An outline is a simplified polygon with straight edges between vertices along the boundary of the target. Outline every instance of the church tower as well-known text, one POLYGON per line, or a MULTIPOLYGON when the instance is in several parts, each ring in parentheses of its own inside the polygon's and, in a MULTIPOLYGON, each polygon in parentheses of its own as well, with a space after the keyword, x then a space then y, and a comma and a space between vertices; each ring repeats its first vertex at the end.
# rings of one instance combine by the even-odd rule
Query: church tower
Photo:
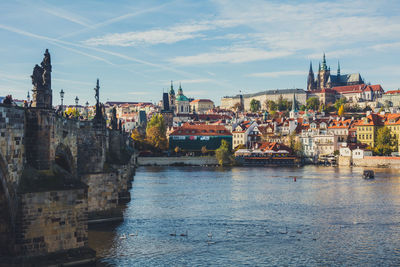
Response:
POLYGON ((169 107, 171 111, 175 111, 176 100, 175 93, 175 92, 173 88, 173 82, 171 79, 171 84, 169 92, 169 107))
POLYGON ((310 66, 307 82, 307 90, 310 91, 317 89, 315 87, 314 72, 313 74, 312 64, 310 60, 310 66))
POLYGON ((298 106, 297 101, 295 95, 296 94, 293 94, 292 107, 292 108, 289 115, 290 118, 297 118, 298 116, 298 106))
POLYGON ((317 89, 320 90, 329 87, 328 78, 329 80, 330 74, 330 68, 327 67, 326 62, 325 54, 324 52, 323 57, 322 65, 320 65, 320 67, 318 75, 318 80, 317 89))
POLYGON ((52 109, 52 100, 51 77, 51 73, 52 69, 50 55, 48 49, 45 50, 43 62, 42 60, 41 65, 42 66, 36 65, 33 70, 33 74, 31 75, 33 87, 32 92, 33 90, 33 96, 32 107, 47 109, 52 109))

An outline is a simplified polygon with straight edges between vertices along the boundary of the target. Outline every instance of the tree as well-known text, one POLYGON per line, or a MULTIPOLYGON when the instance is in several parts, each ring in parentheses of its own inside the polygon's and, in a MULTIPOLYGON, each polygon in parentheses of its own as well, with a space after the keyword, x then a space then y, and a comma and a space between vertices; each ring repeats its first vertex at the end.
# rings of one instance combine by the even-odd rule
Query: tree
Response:
POLYGON ((131 137, 134 141, 139 142, 143 142, 144 138, 137 129, 133 129, 131 133, 131 137))
POLYGON ((322 103, 320 103, 319 107, 319 111, 318 109, 319 113, 320 113, 324 111, 325 107, 326 106, 322 103))
POLYGON ((259 100, 253 99, 252 99, 250 103, 250 109, 252 112, 256 112, 260 110, 261 108, 261 104, 259 100))
POLYGON ((319 105, 320 105, 319 99, 316 97, 310 97, 312 98, 307 99, 306 104, 307 109, 310 109, 315 111, 318 110, 319 105))
POLYGON ((375 147, 374 152, 379 155, 389 155, 392 151, 390 144, 391 142, 391 137, 390 130, 389 128, 385 126, 385 127, 379 129, 377 132, 376 146, 375 147))
POLYGON ((280 95, 278 99, 277 107, 279 111, 285 111, 290 110, 291 106, 291 101, 290 103, 287 99, 283 99, 282 95, 280 95))
POLYGON ((148 142, 156 148, 162 150, 166 149, 167 147, 166 128, 163 116, 160 114, 155 114, 150 120, 147 125, 146 130, 146 138, 148 142))
POLYGON ((337 100, 336 101, 334 105, 335 109, 338 111, 341 106, 347 103, 347 102, 346 98, 343 97, 337 100))
POLYGON ((207 154, 208 150, 207 150, 206 146, 204 146, 201 148, 201 152, 203 155, 207 154))
POLYGON ((306 106, 305 105, 301 105, 300 108, 301 111, 305 111, 306 110, 306 106))
POLYGON ((296 140, 294 144, 293 151, 298 157, 304 156, 303 155, 303 147, 301 142, 299 141, 301 140, 296 140))
POLYGON ((215 151, 216 160, 217 158, 219 165, 223 166, 231 163, 231 156, 229 143, 225 140, 222 140, 221 142, 221 146, 215 151))
POLYGON ((68 107, 65 112, 65 114, 66 114, 71 117, 78 117, 80 116, 79 112, 76 108, 68 107))
POLYGON ((238 112, 243 110, 243 108, 240 102, 238 102, 233 105, 233 109, 237 111, 238 112))
POLYGON ((267 109, 269 112, 274 111, 278 110, 277 109, 277 104, 272 100, 266 100, 265 103, 265 105, 267 109))
POLYGON ((290 149, 294 150, 294 148, 296 140, 296 134, 297 133, 293 132, 289 135, 289 140, 288 144, 290 148, 290 149))
POLYGON ((342 117, 344 113, 344 105, 341 105, 339 109, 338 110, 338 116, 342 117))

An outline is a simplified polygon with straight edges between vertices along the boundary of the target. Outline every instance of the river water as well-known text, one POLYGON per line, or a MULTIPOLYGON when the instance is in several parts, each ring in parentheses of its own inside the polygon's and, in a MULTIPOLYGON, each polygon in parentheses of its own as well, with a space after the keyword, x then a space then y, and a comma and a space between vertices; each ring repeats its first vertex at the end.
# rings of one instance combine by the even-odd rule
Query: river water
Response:
POLYGON ((400 170, 375 169, 375 180, 363 180, 361 176, 363 169, 307 166, 300 168, 267 168, 169 167, 141 167, 137 169, 131 193, 132 199, 124 211, 125 222, 115 225, 98 226, 89 230, 89 245, 96 250, 103 264, 107 266, 246 266, 381 266, 400 265, 400 170), (119 238, 125 234, 127 239, 119 238))

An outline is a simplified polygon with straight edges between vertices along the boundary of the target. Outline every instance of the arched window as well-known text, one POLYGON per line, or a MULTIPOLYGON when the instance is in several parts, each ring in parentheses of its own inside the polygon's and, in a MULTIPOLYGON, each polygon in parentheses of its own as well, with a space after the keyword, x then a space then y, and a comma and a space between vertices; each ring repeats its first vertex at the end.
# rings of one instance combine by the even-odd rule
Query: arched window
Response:
POLYGON ((183 106, 181 106, 181 112, 183 112, 183 106))

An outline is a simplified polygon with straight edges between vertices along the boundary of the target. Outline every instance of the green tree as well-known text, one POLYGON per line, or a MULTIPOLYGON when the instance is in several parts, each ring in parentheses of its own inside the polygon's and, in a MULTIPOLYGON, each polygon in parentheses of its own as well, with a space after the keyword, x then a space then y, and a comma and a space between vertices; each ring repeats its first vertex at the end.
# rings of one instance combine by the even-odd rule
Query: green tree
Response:
POLYGON ((341 106, 347 103, 347 102, 346 98, 342 97, 343 98, 338 99, 333 106, 335 107, 336 111, 338 111, 341 106))
POLYGON ((148 142, 156 148, 162 150, 166 149, 167 148, 166 127, 164 119, 162 115, 160 114, 155 114, 150 120, 147 125, 146 130, 146 138, 148 142))
POLYGON ((277 104, 272 100, 266 100, 265 103, 265 105, 267 109, 269 112, 274 111, 278 110, 277 109, 277 104))
POLYGON ((391 142, 391 137, 390 130, 389 128, 385 126, 385 127, 379 129, 377 132, 376 146, 375 147, 374 152, 379 155, 390 155, 390 154, 392 151, 390 144, 391 142))
POLYGON ((226 165, 230 164, 232 161, 232 155, 231 155, 229 143, 225 140, 223 140, 221 141, 221 145, 215 152, 216 160, 217 158, 219 165, 223 166, 226 165))
POLYGON ((259 100, 253 99, 252 99, 250 103, 250 109, 252 112, 256 112, 260 110, 261 108, 261 104, 259 100))
POLYGON ((319 109, 318 108, 320 104, 320 102, 318 98, 316 97, 312 97, 308 99, 307 98, 306 105, 307 109, 310 109, 315 111, 319 109))
POLYGON ((305 111, 306 110, 306 106, 305 105, 301 105, 300 108, 301 111, 305 111))
POLYGON ((278 110, 281 111, 286 111, 290 110, 291 106, 292 103, 287 100, 288 99, 283 99, 282 95, 280 95, 278 99, 277 106, 278 110))

